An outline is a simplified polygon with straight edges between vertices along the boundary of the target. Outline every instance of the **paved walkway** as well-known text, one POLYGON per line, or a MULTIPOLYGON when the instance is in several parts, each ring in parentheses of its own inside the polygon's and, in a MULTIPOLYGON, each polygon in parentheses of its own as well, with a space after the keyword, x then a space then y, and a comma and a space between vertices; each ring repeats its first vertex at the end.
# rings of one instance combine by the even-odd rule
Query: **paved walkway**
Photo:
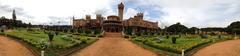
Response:
POLYGON ((129 41, 128 40, 121 37, 121 33, 106 33, 103 38, 101 38, 96 42, 82 50, 72 54, 71 56, 157 56, 156 54, 150 51, 144 49, 129 41))
POLYGON ((0 56, 35 56, 30 52, 32 51, 30 51, 25 47, 16 41, 9 38, 8 37, 0 36, 0 56))
POLYGON ((214 44, 213 44, 202 49, 195 53, 193 56, 240 56, 240 40, 229 40, 227 41, 222 42, 214 44))

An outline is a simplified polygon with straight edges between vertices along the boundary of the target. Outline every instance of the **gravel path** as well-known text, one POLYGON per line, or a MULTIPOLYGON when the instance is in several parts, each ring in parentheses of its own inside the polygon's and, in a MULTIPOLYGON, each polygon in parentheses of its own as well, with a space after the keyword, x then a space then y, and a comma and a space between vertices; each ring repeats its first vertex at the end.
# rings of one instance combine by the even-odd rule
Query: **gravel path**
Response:
POLYGON ((214 44, 213 44, 202 49, 196 52, 193 56, 240 56, 240 40, 229 40, 227 41, 222 42, 214 44))
POLYGON ((144 49, 129 41, 128 40, 121 37, 121 33, 106 33, 106 35, 102 38, 101 38, 96 42, 82 50, 72 54, 71 56, 157 56, 156 54, 150 51, 144 49))
POLYGON ((32 51, 30 51, 25 47, 19 43, 14 40, 11 39, 7 37, 1 36, 0 37, 0 56, 35 56, 30 52, 32 51))

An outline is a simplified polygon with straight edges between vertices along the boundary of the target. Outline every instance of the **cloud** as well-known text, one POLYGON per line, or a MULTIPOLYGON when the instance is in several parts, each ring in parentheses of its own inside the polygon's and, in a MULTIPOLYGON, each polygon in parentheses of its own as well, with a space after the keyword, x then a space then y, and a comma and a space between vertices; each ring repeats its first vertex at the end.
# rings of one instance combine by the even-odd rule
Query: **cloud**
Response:
POLYGON ((124 19, 129 19, 131 17, 135 16, 138 12, 138 11, 132 8, 128 8, 126 12, 124 14, 124 19))
MULTIPOLYGON (((136 13, 140 12, 144 12, 145 17, 144 15, 145 20, 156 22, 156 21, 159 22, 159 26, 163 28, 165 26, 169 26, 178 22, 180 22, 185 25, 189 27, 225 27, 234 21, 240 20, 240 0, 122 0, 125 6, 124 15, 124 19, 129 19, 127 18, 132 17, 137 14, 136 13)), ((117 5, 120 1, 106 0, 53 0, 20 0, 1 0, 0 3, 0 15, 11 17, 11 13, 12 11, 11 9, 15 8, 18 15, 18 18, 28 18, 26 19, 21 19, 26 22, 30 22, 33 24, 49 24, 49 22, 61 21, 67 23, 61 23, 64 24, 68 24, 72 21, 69 21, 69 17, 75 16, 77 19, 82 18, 84 18, 86 14, 92 15, 93 19, 96 13, 104 14, 102 15, 104 16, 113 15, 117 15, 117 5)))
POLYGON ((8 18, 11 18, 12 15, 13 9, 16 11, 16 14, 18 16, 18 20, 26 20, 26 18, 35 18, 33 16, 29 15, 25 12, 23 8, 20 8, 20 7, 13 7, 9 5, 2 5, 0 4, 0 7, 1 9, 0 9, 0 15, 8 17, 8 18), (24 19, 25 18, 25 19, 24 19))
MULTIPOLYGON (((49 20, 50 18, 49 24, 52 23, 52 25, 70 25, 71 23, 70 22, 72 18, 73 17, 60 17, 52 16, 48 16, 49 20)), ((48 24, 48 23, 47 22, 47 24, 48 24)))
MULTIPOLYGON (((75 16, 77 18, 81 18, 86 17, 84 16, 88 14, 94 16, 95 16, 95 12, 98 10, 104 10, 103 15, 104 16, 112 14, 116 14, 116 12, 114 12, 112 8, 112 4, 118 3, 111 0, 77 0, 70 0, 72 1, 66 0, 37 0, 39 1, 33 0, 2 0, 0 1, 1 5, 8 5, 12 7, 23 8, 24 10, 25 15, 20 15, 20 13, 21 12, 16 10, 16 12, 20 12, 17 15, 17 17, 28 17, 27 19, 23 19, 23 21, 31 22, 33 24, 49 24, 47 23, 55 21, 50 19, 52 19, 52 18, 48 16, 61 17, 61 18, 64 17, 66 21, 67 19, 67 17, 72 16, 70 17, 75 16), (30 15, 32 16, 29 16, 30 15)), ((9 14, 4 14, 2 15, 11 17, 11 13, 9 12, 5 12, 9 14)), ((9 9, 11 8, 7 8, 5 9, 9 9)), ((1 12, 0 15, 2 14, 1 12)))
POLYGON ((148 17, 153 19, 156 20, 160 19, 160 21, 158 22, 163 23, 160 25, 168 26, 175 23, 180 22, 185 25, 189 27, 225 27, 234 21, 240 20, 239 16, 240 14, 240 0, 136 0, 128 0, 125 2, 130 2, 134 3, 134 5, 140 6, 143 8, 152 8, 150 9, 144 9, 147 11, 153 11, 151 9, 155 9, 157 11, 153 12, 150 12, 149 15, 153 15, 153 16, 148 17), (160 13, 160 14, 153 14, 155 13, 160 13), (154 15, 156 16, 158 16, 159 17, 154 17, 154 15))

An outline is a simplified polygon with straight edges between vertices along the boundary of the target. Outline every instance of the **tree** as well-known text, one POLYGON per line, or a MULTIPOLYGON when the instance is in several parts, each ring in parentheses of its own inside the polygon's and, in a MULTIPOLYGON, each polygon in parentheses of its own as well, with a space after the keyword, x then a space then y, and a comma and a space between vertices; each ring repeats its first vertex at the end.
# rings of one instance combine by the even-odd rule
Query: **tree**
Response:
POLYGON ((4 16, 2 16, 0 19, 8 19, 4 16))
POLYGON ((240 34, 240 21, 235 21, 237 22, 232 22, 226 29, 227 32, 231 34, 237 33, 235 34, 240 34))
POLYGON ((178 23, 174 24, 166 28, 166 31, 169 32, 177 34, 184 33, 186 33, 188 29, 186 26, 179 24, 181 23, 178 23))
POLYGON ((197 31, 200 29, 196 27, 192 27, 188 29, 188 33, 195 34, 196 34, 196 30, 197 31))
POLYGON ((54 33, 52 31, 48 33, 49 40, 50 42, 51 43, 54 37, 54 33))
POLYGON ((172 43, 175 44, 176 44, 177 37, 172 37, 172 43))

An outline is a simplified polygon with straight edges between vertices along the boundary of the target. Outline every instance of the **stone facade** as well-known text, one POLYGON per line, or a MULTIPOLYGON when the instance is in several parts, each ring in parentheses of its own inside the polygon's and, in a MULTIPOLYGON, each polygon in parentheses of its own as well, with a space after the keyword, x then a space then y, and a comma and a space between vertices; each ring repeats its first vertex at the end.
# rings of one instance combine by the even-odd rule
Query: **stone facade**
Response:
POLYGON ((92 19, 90 15, 86 15, 85 19, 75 19, 73 16, 73 28, 79 28, 77 29, 81 28, 90 29, 99 28, 105 31, 112 32, 119 32, 124 30, 125 29, 129 30, 133 32, 156 32, 161 29, 158 26, 158 22, 152 22, 144 20, 143 15, 144 17, 144 13, 137 13, 137 15, 126 20, 123 20, 123 14, 124 6, 121 2, 119 5, 118 3, 118 16, 112 15, 107 17, 107 19, 104 18, 106 17, 102 17, 102 16, 98 14, 96 15, 96 19, 92 19))
POLYGON ((86 15, 86 19, 75 19, 73 16, 73 27, 76 28, 89 27, 101 27, 101 24, 104 18, 100 15, 96 15, 96 19, 91 19, 91 16, 90 15, 86 15))

